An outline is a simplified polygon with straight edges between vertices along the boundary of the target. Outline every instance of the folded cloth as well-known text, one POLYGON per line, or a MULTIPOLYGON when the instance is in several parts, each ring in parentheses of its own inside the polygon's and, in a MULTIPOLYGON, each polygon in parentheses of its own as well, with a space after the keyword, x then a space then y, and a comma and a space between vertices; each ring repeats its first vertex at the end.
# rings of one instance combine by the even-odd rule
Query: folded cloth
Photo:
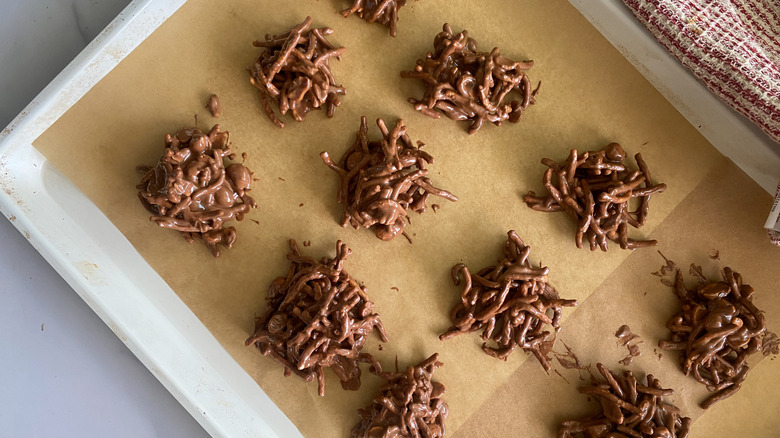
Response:
POLYGON ((750 119, 775 141, 780 142, 780 2, 776 0, 623 0, 637 18, 660 43, 715 94, 737 111, 750 119))

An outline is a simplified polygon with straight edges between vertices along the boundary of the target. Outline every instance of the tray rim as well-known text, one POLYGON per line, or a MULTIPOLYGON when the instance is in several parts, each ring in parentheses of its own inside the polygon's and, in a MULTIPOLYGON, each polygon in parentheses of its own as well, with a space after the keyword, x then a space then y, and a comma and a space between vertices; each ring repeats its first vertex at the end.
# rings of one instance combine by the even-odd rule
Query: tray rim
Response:
MULTIPOLYGON (((213 436, 302 436, 295 427, 254 381, 224 349, 204 326, 95 205, 49 163, 31 144, 36 139, 179 8, 187 0, 135 0, 106 27, 0 134, 0 210, 194 418, 213 436)), ((655 41, 620 1, 569 0, 601 34, 629 60, 716 149, 731 159, 769 193, 773 193, 780 173, 780 147, 744 118, 720 101, 655 41)))

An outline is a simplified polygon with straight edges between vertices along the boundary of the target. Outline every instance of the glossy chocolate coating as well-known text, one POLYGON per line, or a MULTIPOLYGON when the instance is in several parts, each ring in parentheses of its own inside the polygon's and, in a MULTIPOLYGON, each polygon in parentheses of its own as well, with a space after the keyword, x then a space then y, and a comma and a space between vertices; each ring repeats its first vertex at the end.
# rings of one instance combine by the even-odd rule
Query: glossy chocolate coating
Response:
POLYGON ((207 102, 206 107, 210 113, 213 117, 218 118, 221 116, 221 106, 219 98, 216 94, 212 94, 209 99, 208 104, 207 102))
POLYGON ((391 132, 381 118, 376 121, 383 136, 381 140, 368 140, 367 118, 363 116, 355 142, 338 163, 334 162, 326 151, 321 153, 322 160, 339 175, 339 187, 336 200, 344 206, 342 226, 352 225, 356 229, 361 227, 372 228, 378 238, 388 241, 402 234, 406 235, 404 231, 408 218, 408 211, 424 213, 429 195, 439 196, 454 202, 458 199, 449 192, 435 188, 428 176, 428 165, 434 162, 434 158, 420 149, 424 145, 418 141, 417 146, 413 145, 402 120, 398 120, 391 132))
POLYGON ((442 438, 445 434, 445 421, 448 414, 448 407, 442 397, 445 392, 445 386, 431 379, 435 369, 443 365, 438 359, 438 354, 434 354, 415 367, 408 367, 406 372, 385 372, 378 363, 371 358, 372 371, 387 381, 380 389, 378 395, 368 407, 358 410, 361 420, 352 430, 351 438, 442 438))
POLYGON ((251 208, 256 207, 255 201, 248 195, 254 174, 242 164, 232 163, 225 167, 225 158, 235 158, 229 146, 229 132, 220 130, 220 125, 215 125, 207 135, 197 128, 183 128, 174 135, 165 135, 165 152, 155 167, 138 166, 138 171, 143 174, 141 182, 137 185, 139 198, 146 209, 153 214, 151 220, 162 227, 180 231, 188 241, 192 242, 195 237, 202 239, 216 258, 220 255, 219 245, 231 248, 236 238, 235 227, 224 227, 225 223, 233 219, 241 221, 251 208))
POLYGON ((615 337, 618 338, 618 345, 626 347, 628 350, 628 355, 618 362, 626 367, 632 362, 635 357, 639 357, 641 354, 638 344, 642 342, 641 340, 637 341, 640 337, 638 335, 631 333, 631 328, 627 325, 623 325, 615 332, 615 337))
POLYGON ((329 60, 333 57, 339 59, 346 49, 342 47, 337 48, 325 38, 334 32, 329 28, 308 29, 312 22, 312 17, 307 17, 303 22, 288 32, 275 36, 266 35, 265 41, 254 41, 253 45, 264 49, 253 65, 248 69, 250 73, 250 82, 258 89, 262 105, 269 118, 279 127, 286 126, 275 114, 269 102, 274 102, 283 116, 289 111, 295 120, 301 122, 310 111, 326 107, 328 117, 332 117, 336 106, 341 105, 339 96, 346 93, 344 88, 337 85, 329 67, 329 60))
POLYGON ((680 300, 682 308, 678 313, 671 317, 667 324, 671 332, 670 339, 660 341, 658 345, 664 350, 681 350, 680 362, 684 375, 691 375, 713 392, 702 404, 705 409, 737 392, 746 378, 749 368, 747 364, 748 357, 762 350, 766 326, 765 316, 752 302, 754 290, 747 284, 743 284, 742 276, 728 267, 723 268, 723 281, 708 281, 697 267, 692 266, 691 271, 699 280, 695 288, 689 289, 684 283, 682 273, 677 269, 673 290, 680 300))
POLYGON ((387 336, 378 314, 373 312, 373 303, 369 300, 365 289, 343 269, 344 260, 352 251, 340 241, 336 243, 336 256, 332 259, 317 260, 301 254, 295 241, 289 240, 290 250, 287 257, 292 263, 286 276, 276 278, 270 285, 268 293, 268 307, 264 315, 255 319, 255 333, 245 341, 247 346, 254 345, 265 355, 269 355, 284 366, 286 376, 293 372, 308 382, 317 379, 319 395, 324 395, 324 367, 330 367, 339 378, 344 389, 355 390, 359 388, 361 371, 357 363, 364 360, 360 352, 369 336, 375 329, 383 342, 387 342, 387 336))
POLYGON ((518 347, 533 354, 548 372, 551 367, 548 354, 552 349, 556 337, 545 328, 550 325, 556 332, 560 330, 560 321, 563 307, 575 307, 578 301, 561 299, 554 287, 547 282, 549 269, 544 267, 533 268, 529 260, 530 248, 525 245, 515 231, 509 231, 507 241, 504 247, 504 258, 498 265, 486 267, 473 275, 465 264, 454 265, 451 275, 456 286, 461 285, 461 300, 449 314, 454 325, 439 337, 442 341, 461 334, 482 330, 483 351, 489 355, 504 360, 518 347), (495 342, 497 347, 488 346, 487 341, 495 342))
POLYGON ((353 5, 349 8, 342 11, 341 13, 345 18, 355 14, 369 23, 377 22, 389 27, 391 36, 395 37, 397 33, 398 10, 407 4, 407 0, 354 0, 353 5))
POLYGON ((469 36, 467 30, 454 35, 450 24, 444 24, 443 29, 434 39, 434 53, 428 52, 424 59, 419 59, 413 71, 401 71, 401 77, 421 80, 426 88, 422 100, 409 99, 416 109, 426 115, 438 119, 442 113, 455 121, 472 121, 468 133, 473 134, 487 122, 500 126, 505 121, 515 123, 519 121, 524 110, 534 103, 540 84, 534 90, 526 73, 533 65, 533 61, 515 62, 501 55, 498 48, 494 48, 490 53, 477 51, 477 42, 469 36), (516 92, 521 100, 510 100, 509 95, 516 92))
POLYGON ((545 212, 565 211, 577 225, 575 241, 578 248, 582 248, 584 238, 588 241, 591 250, 608 251, 607 239, 618 243, 623 250, 658 245, 656 240, 636 240, 628 238, 628 226, 639 228, 646 223, 651 195, 665 191, 666 184, 652 184, 650 172, 640 154, 635 155, 638 171, 630 171, 623 162, 627 154, 618 143, 611 143, 602 150, 580 154, 573 148, 567 160, 560 164, 546 158, 540 161, 548 167, 543 177, 543 182, 548 194, 540 197, 530 190, 522 199, 532 209, 545 212), (629 203, 633 200, 638 200, 637 211, 629 211, 629 203))
POLYGON ((692 420, 688 417, 681 417, 679 409, 663 399, 674 394, 674 390, 662 388, 659 381, 651 375, 646 376, 646 385, 641 384, 631 371, 625 371, 622 376, 613 373, 599 362, 596 367, 605 379, 588 386, 580 387, 579 392, 595 398, 600 403, 602 410, 600 414, 579 420, 563 421, 558 433, 558 438, 588 437, 605 438, 630 437, 647 438, 687 438, 692 420))

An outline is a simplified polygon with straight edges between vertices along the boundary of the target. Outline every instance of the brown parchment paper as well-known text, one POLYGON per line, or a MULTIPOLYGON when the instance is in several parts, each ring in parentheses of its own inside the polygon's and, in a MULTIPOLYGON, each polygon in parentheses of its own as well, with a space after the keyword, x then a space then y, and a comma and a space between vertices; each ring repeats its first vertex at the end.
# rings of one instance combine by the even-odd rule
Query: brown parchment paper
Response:
POLYGON ((720 249, 721 263, 734 267, 757 289, 756 302, 767 311, 770 329, 777 331, 780 300, 774 293, 780 252, 766 242, 760 225, 772 199, 725 159, 565 0, 512 0, 498 1, 436 0, 412 1, 400 14, 398 38, 389 38, 386 28, 336 14, 352 1, 190 0, 38 139, 34 144, 106 214, 227 350, 307 436, 345 436, 358 419, 355 410, 369 403, 381 382, 364 372, 364 386, 357 392, 342 391, 334 374, 327 372, 326 397, 317 397, 316 385, 283 376, 281 366, 243 343, 253 329, 253 317, 263 312, 268 283, 286 272, 287 238, 313 242, 304 252, 316 257, 333 256, 337 239, 346 241, 354 252, 345 265, 352 276, 365 283, 391 339, 381 352, 376 337, 366 347, 390 368, 396 356, 402 368, 439 351, 444 364, 435 377, 447 385, 448 433, 457 436, 553 436, 558 422, 588 410, 575 388, 580 380, 568 370, 546 376, 537 361, 518 351, 505 363, 484 355, 477 334, 440 342, 436 336, 449 327, 448 312, 459 296, 449 277, 450 266, 462 261, 476 270, 497 260, 507 231, 514 228, 532 248, 531 257, 550 267, 550 278, 564 297, 580 299, 580 307, 567 311, 561 338, 586 361, 602 361, 616 369, 626 350, 615 345, 614 330, 626 322, 643 338, 642 355, 631 367, 636 373, 651 372, 678 392, 674 400, 696 419, 693 436, 729 436, 731 429, 750 423, 756 437, 777 429, 780 403, 763 389, 777 380, 777 362, 760 360, 739 394, 704 413, 696 407, 706 391, 677 370, 674 354, 653 355, 653 347, 663 335, 666 318, 675 311, 671 292, 650 275, 663 262, 655 250, 595 252, 575 249, 572 226, 564 215, 533 212, 520 201, 525 190, 541 190, 542 156, 563 160, 571 147, 594 150, 618 140, 631 155, 641 151, 657 180, 669 184, 667 192, 653 198, 649 224, 635 235, 659 238, 661 251, 684 267, 694 261, 714 276, 719 265, 706 257, 710 249, 720 249), (155 227, 136 198, 136 164, 153 164, 162 153, 164 135, 195 123, 204 130, 217 122, 230 131, 234 150, 250 154, 246 163, 259 179, 252 193, 260 206, 238 225, 238 242, 217 261, 200 242, 189 246, 179 234, 155 227), (323 149, 338 157, 349 147, 364 113, 371 120, 404 118, 413 140, 422 140, 437 162, 432 166, 434 183, 461 198, 456 204, 434 200, 442 209, 414 217, 407 231, 415 241, 380 242, 371 232, 339 228, 340 206, 335 203, 336 175, 317 156, 323 149), (421 84, 399 76, 428 51, 445 21, 457 31, 466 28, 485 51, 497 45, 508 58, 535 60, 530 79, 543 82, 540 93, 519 124, 489 125, 470 137, 461 123, 430 119, 414 111, 405 98, 422 94, 421 84), (348 48, 341 62, 331 62, 337 81, 349 90, 332 120, 313 112, 302 125, 291 120, 280 130, 268 120, 245 70, 259 53, 250 43, 268 33, 282 33, 308 16, 313 16, 315 25, 335 28, 331 41, 348 48), (211 92, 220 95, 224 115, 215 121, 203 107, 211 92))

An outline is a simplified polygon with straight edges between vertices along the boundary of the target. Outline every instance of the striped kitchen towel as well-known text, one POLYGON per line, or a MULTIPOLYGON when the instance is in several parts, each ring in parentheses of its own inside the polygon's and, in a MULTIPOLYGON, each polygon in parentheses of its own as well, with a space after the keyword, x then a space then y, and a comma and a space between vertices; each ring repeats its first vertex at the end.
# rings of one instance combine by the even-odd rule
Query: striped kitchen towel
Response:
POLYGON ((737 111, 747 117, 776 141, 780 143, 780 0, 623 0, 637 18, 664 47, 684 65, 715 94, 737 111))

